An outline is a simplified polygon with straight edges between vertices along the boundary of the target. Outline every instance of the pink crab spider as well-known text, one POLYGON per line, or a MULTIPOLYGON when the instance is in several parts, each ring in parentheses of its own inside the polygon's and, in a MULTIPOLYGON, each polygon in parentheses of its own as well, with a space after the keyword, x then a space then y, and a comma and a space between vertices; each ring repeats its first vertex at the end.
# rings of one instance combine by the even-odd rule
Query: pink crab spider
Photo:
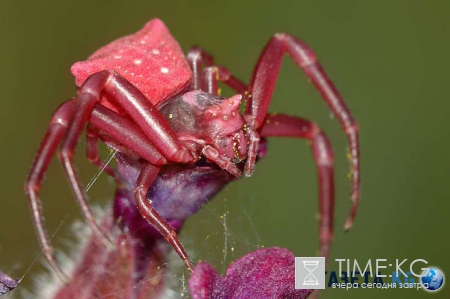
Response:
MULTIPOLYGON (((193 265, 178 238, 175 230, 153 209, 151 201, 146 198, 147 191, 164 164, 195 163, 201 156, 237 177, 251 175, 254 169, 260 138, 273 136, 305 138, 311 141, 312 151, 318 172, 319 192, 319 214, 320 255, 328 257, 333 234, 334 188, 332 149, 325 135, 315 123, 298 117, 282 114, 272 115, 267 113, 284 54, 289 54, 312 82, 341 124, 348 138, 352 179, 352 208, 344 228, 351 228, 358 207, 360 184, 360 165, 358 127, 345 103, 317 60, 314 53, 305 43, 293 36, 283 33, 275 34, 264 48, 248 85, 236 78, 225 67, 214 64, 213 57, 198 47, 192 48, 185 57, 176 41, 161 20, 153 19, 135 34, 123 37, 99 49, 85 61, 75 63, 71 69, 78 87, 77 97, 63 103, 55 112, 36 156, 25 185, 40 245, 49 264, 60 276, 65 277, 54 258, 51 244, 44 227, 40 200, 38 195, 43 177, 57 148, 61 144, 58 154, 77 201, 88 224, 107 242, 108 238, 96 222, 74 168, 73 157, 77 143, 86 126, 88 160, 99 167, 103 164, 98 153, 97 143, 100 139, 109 146, 142 162, 143 166, 134 190, 136 204, 140 213, 172 246, 191 272, 193 265), (219 97, 219 81, 238 93, 227 99, 219 97), (240 114, 239 107, 243 97, 245 101, 245 114, 240 114)), ((117 176, 112 168, 106 167, 105 171, 112 176, 117 176)))

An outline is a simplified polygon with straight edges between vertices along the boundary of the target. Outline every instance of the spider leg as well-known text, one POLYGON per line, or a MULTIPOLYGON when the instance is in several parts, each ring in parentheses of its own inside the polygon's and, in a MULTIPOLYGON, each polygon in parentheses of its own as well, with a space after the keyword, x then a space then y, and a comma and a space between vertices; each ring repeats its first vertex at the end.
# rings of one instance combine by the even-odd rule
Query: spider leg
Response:
MULTIPOLYGON (((109 136, 109 135, 102 131, 99 131, 99 133, 98 138, 109 147, 115 150, 119 153, 123 155, 125 155, 131 158, 131 159, 138 160, 140 159, 140 156, 132 150, 121 144, 109 136)), ((122 157, 116 156, 116 160, 121 158, 122 157)), ((94 113, 95 109, 93 112, 94 113)))
POLYGON ((213 94, 218 95, 220 94, 220 92, 218 84, 218 71, 217 67, 207 67, 203 69, 203 80, 201 85, 203 91, 213 94))
POLYGON ((34 160, 25 184, 25 190, 28 197, 32 213, 34 226, 37 232, 39 242, 45 257, 49 264, 63 281, 67 281, 67 277, 63 272, 54 258, 50 239, 44 227, 44 220, 42 208, 42 203, 38 195, 43 178, 52 158, 56 152, 57 148, 65 133, 68 126, 68 123, 75 111, 75 100, 72 99, 65 102, 54 112, 48 128, 34 160))
POLYGON ((181 162, 191 162, 194 158, 189 150, 182 148, 170 126, 164 118, 140 91, 130 83, 117 74, 109 71, 103 71, 93 75, 87 79, 79 91, 76 101, 76 114, 74 114, 66 133, 59 153, 59 157, 63 166, 77 201, 81 208, 84 216, 88 223, 99 233, 102 233, 95 222, 94 216, 87 203, 86 197, 77 177, 73 162, 73 158, 77 142, 96 105, 99 100, 102 91, 109 93, 113 96, 114 100, 119 103, 130 116, 141 128, 148 137, 157 141, 153 144, 158 148, 158 150, 174 161, 181 162))
POLYGON ((102 140, 107 144, 112 143, 114 148, 119 147, 119 151, 129 155, 131 154, 136 155, 141 158, 154 165, 160 166, 169 163, 150 141, 140 128, 130 120, 99 104, 96 104, 90 118, 90 123, 106 134, 99 135, 102 140))
POLYGON ((86 129, 86 155, 89 162, 101 169, 109 175, 118 183, 119 183, 116 172, 100 158, 98 146, 98 141, 99 129, 91 123, 89 123, 86 129))
POLYGON ((59 158, 63 167, 76 200, 81 209, 83 216, 96 234, 100 236, 103 242, 107 245, 113 246, 106 233, 103 232, 96 222, 94 215, 87 201, 85 193, 78 179, 74 165, 73 160, 76 145, 95 105, 100 96, 101 89, 95 87, 105 85, 108 78, 107 76, 98 76, 92 75, 86 82, 81 89, 76 99, 76 105, 75 110, 78 113, 74 113, 68 125, 67 130, 63 138, 59 153, 59 158))
POLYGON ((148 190, 158 173, 161 165, 169 163, 150 142, 141 129, 130 120, 103 106, 97 104, 91 115, 90 122, 106 134, 100 138, 109 137, 107 143, 113 142, 136 154, 144 160, 144 165, 138 178, 134 192, 135 196, 136 204, 141 215, 169 242, 180 257, 184 262, 190 272, 193 268, 192 263, 189 258, 178 238, 175 231, 169 223, 152 207, 151 200, 146 197, 148 190))
POLYGON ((191 48, 186 56, 186 58, 190 66, 193 73, 193 76, 191 84, 191 90, 196 90, 201 89, 203 80, 202 66, 210 66, 214 64, 214 58, 209 53, 204 52, 200 47, 196 46, 191 48))
POLYGON ((228 159, 224 157, 213 147, 209 145, 208 145, 203 148, 202 152, 205 157, 209 160, 213 161, 215 163, 221 168, 227 171, 236 177, 239 178, 243 175, 240 169, 233 163, 228 159))
MULTIPOLYGON (((102 233, 96 223, 92 212, 89 206, 84 192, 77 177, 73 161, 76 146, 79 139, 86 124, 89 120, 94 109, 100 98, 102 92, 108 93, 126 112, 131 119, 137 124, 144 134, 147 140, 152 140, 152 145, 158 150, 156 155, 143 154, 142 158, 147 159, 152 163, 156 164, 165 162, 167 158, 175 162, 186 163, 196 161, 197 157, 193 153, 190 148, 185 148, 177 139, 176 135, 171 128, 167 121, 141 92, 129 82, 116 73, 109 71, 103 71, 90 76, 84 83, 79 90, 76 100, 76 110, 65 133, 59 153, 59 157, 76 199, 82 210, 84 217, 94 230, 102 236, 105 241, 107 239, 106 235, 102 233)), ((97 127, 102 128, 93 122, 97 127)))
POLYGON ((190 49, 187 55, 187 60, 193 72, 192 89, 201 89, 209 93, 218 94, 217 81, 222 82, 237 92, 241 94, 247 93, 247 85, 231 74, 231 72, 226 68, 219 65, 214 65, 214 60, 212 56, 199 47, 197 46, 190 49), (202 66, 205 67, 202 74, 202 66))
POLYGON ((198 157, 193 153, 189 147, 184 147, 183 143, 179 142, 178 138, 169 123, 151 102, 154 99, 147 99, 135 86, 115 72, 107 71, 103 71, 92 76, 108 76, 108 80, 103 87, 103 91, 109 94, 124 110, 128 115, 141 129, 148 138, 163 156, 170 161, 182 163, 191 163, 196 161, 198 157))
POLYGON ((241 81, 232 75, 230 71, 226 68, 222 66, 218 65, 213 66, 205 67, 203 71, 203 79, 202 90, 211 93, 215 94, 220 95, 220 90, 217 83, 221 82, 225 84, 234 90, 238 93, 243 95, 247 93, 247 86, 241 81))
POLYGON ((150 200, 146 197, 149 188, 159 172, 159 167, 157 167, 148 163, 145 163, 139 175, 134 192, 137 207, 140 213, 172 246, 185 264, 188 270, 191 272, 193 271, 193 266, 192 262, 178 239, 176 232, 168 222, 162 217, 159 214, 153 207, 150 200))
POLYGON ((268 137, 272 136, 302 138, 308 139, 311 143, 311 149, 317 170, 319 193, 319 225, 320 247, 320 255, 328 258, 331 244, 333 238, 334 206, 334 181, 333 158, 333 154, 331 146, 326 136, 316 124, 307 120, 297 117, 279 114, 275 115, 268 115, 259 131, 261 137, 268 137))
MULTIPOLYGON (((300 67, 315 86, 331 110, 336 116, 340 122, 347 136, 349 148, 349 155, 352 179, 352 196, 351 194, 352 205, 350 213, 345 225, 346 230, 350 229, 353 223, 359 203, 360 191, 360 160, 358 126, 351 113, 338 91, 326 74, 319 62, 318 62, 314 53, 304 42, 288 34, 281 33, 273 36, 264 49, 258 61, 253 73, 249 86, 250 93, 246 109, 246 119, 249 124, 254 130, 258 130, 263 124, 272 97, 284 54, 287 53, 292 57, 296 64, 300 67)), ((246 167, 250 172, 254 166, 254 161, 247 159, 246 167)))

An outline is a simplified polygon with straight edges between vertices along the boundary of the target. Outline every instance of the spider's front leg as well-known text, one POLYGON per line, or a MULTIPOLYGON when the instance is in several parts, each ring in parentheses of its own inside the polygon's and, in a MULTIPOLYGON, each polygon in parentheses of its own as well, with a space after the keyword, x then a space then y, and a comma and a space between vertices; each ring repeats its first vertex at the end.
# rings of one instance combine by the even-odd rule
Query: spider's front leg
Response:
MULTIPOLYGON (((288 53, 309 78, 315 86, 331 110, 337 117, 347 136, 348 140, 352 181, 352 193, 351 195, 352 205, 350 213, 345 225, 346 230, 350 229, 353 223, 359 203, 360 189, 360 160, 358 126, 352 115, 338 91, 326 74, 319 62, 318 62, 314 53, 304 42, 288 34, 281 33, 273 36, 264 49, 255 67, 249 87, 250 95, 247 103, 246 112, 246 119, 252 128, 257 131, 263 124, 272 97, 284 54, 288 53)), ((254 162, 248 160, 249 164, 245 166, 252 170, 254 162)))
POLYGON ((334 189, 333 152, 329 140, 319 127, 314 123, 304 119, 297 117, 280 114, 268 115, 259 131, 260 137, 282 137, 303 138, 309 140, 311 144, 311 149, 316 166, 319 185, 319 222, 320 252, 320 256, 328 257, 333 236, 334 204, 335 200, 334 189))

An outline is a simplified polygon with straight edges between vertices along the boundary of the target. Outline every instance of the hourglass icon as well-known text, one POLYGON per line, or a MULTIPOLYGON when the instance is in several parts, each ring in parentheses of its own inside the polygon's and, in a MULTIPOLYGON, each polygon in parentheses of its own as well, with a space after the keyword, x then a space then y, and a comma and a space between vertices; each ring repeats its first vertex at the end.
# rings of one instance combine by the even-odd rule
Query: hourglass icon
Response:
POLYGON ((308 275, 304 278, 303 283, 303 285, 309 285, 307 286, 315 285, 319 285, 319 281, 318 280, 313 274, 313 272, 318 266, 319 261, 311 261, 305 260, 307 261, 302 261, 303 263, 304 268, 308 271, 308 275))

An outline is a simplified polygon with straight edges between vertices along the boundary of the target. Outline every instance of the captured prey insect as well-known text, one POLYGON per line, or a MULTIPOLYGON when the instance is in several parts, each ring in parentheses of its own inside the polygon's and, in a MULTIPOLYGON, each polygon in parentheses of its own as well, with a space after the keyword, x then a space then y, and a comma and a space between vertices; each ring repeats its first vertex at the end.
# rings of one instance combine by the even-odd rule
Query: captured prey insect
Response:
MULTIPOLYGON (((73 161, 76 145, 86 126, 88 160, 99 167, 103 165, 97 148, 99 139, 124 156, 140 163, 139 172, 134 188, 134 200, 139 212, 172 246, 191 272, 193 265, 177 236, 176 230, 154 206, 147 194, 152 183, 161 175, 179 166, 188 168, 199 161, 214 166, 235 178, 252 175, 262 141, 271 136, 303 138, 310 140, 319 182, 319 214, 320 255, 328 256, 333 235, 334 186, 332 148, 326 136, 315 123, 299 117, 282 114, 272 115, 267 113, 284 55, 289 54, 315 86, 331 110, 338 118, 348 138, 352 181, 352 206, 345 228, 351 228, 358 207, 360 188, 360 164, 358 126, 339 93, 308 46, 296 37, 283 33, 275 34, 264 48, 248 84, 239 80, 225 67, 215 64, 212 56, 199 47, 194 47, 184 56, 177 42, 161 20, 153 19, 137 32, 114 41, 98 50, 85 61, 75 63, 71 69, 78 87, 77 96, 65 102, 55 111, 30 171, 25 187, 28 196, 39 241, 47 261, 60 276, 65 277, 54 257, 51 243, 44 228, 39 189, 50 162, 60 145, 58 156, 84 217, 95 233, 108 241, 108 237, 97 224, 77 175, 73 161), (228 98, 219 96, 218 83, 227 85, 238 94, 228 98), (245 113, 238 111, 244 99, 245 113)), ((107 165, 105 172, 117 179, 117 172, 107 165)), ((222 182, 223 187, 231 180, 227 179, 222 182)))

